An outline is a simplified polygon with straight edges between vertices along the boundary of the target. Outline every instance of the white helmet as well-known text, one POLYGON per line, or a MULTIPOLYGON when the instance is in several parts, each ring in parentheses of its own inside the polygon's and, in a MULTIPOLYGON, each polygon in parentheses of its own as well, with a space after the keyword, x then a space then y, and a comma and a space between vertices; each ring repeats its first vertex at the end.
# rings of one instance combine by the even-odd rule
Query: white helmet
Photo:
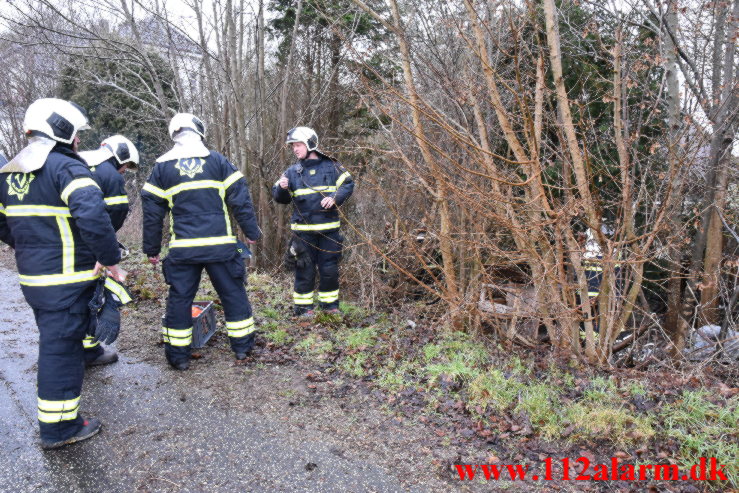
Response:
POLYGON ((186 129, 190 129, 194 131, 204 139, 205 135, 205 125, 199 118, 192 114, 188 113, 177 113, 171 120, 169 124, 169 134, 172 139, 179 130, 186 129))
POLYGON ((318 150, 318 137, 315 131, 308 127, 296 127, 288 131, 286 143, 288 144, 297 142, 301 142, 305 144, 309 152, 318 150))
POLYGON ((89 129, 88 120, 84 111, 78 104, 55 98, 42 98, 32 103, 27 109, 23 124, 24 133, 38 132, 56 141, 68 144, 72 143, 78 131, 89 129))
POLYGON ((128 163, 130 169, 137 169, 139 162, 139 152, 133 143, 128 139, 121 135, 114 135, 104 140, 101 144, 101 146, 110 150, 118 163, 117 168, 127 163, 128 163))

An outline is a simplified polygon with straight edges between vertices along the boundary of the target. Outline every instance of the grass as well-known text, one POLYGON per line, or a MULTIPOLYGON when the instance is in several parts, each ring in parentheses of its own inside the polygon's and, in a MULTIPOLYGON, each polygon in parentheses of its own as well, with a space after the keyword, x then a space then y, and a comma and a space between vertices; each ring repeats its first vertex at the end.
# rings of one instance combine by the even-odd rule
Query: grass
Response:
POLYGON ((324 357, 333 350, 333 342, 324 340, 319 336, 314 334, 310 334, 294 346, 297 351, 310 356, 319 357, 324 357))
POLYGON ((263 318, 274 320, 278 320, 282 317, 279 311, 271 307, 266 307, 262 309, 261 309, 259 313, 263 318))
POLYGON ((375 344, 377 340, 378 329, 371 326, 356 330, 347 330, 340 334, 340 337, 346 348, 350 350, 356 350, 369 348, 375 344))
POLYGON ((376 383, 381 387, 391 391, 396 391, 406 387, 412 386, 417 377, 420 372, 420 365, 414 361, 403 361, 399 363, 393 360, 389 361, 378 370, 379 375, 376 383))
MULTIPOLYGON (((494 361, 489 348, 473 337, 461 332, 439 332, 430 343, 410 348, 402 339, 407 333, 390 329, 404 322, 384 316, 373 317, 372 326, 361 327, 369 315, 367 309, 342 301, 340 315, 319 311, 312 323, 324 328, 295 341, 294 349, 303 356, 323 360, 339 349, 335 367, 350 378, 373 376, 376 386, 391 393, 410 387, 427 390, 422 414, 436 415, 440 404, 452 398, 462 400, 471 417, 484 423, 503 413, 519 424, 527 417, 534 433, 543 439, 572 445, 579 444, 608 443, 613 449, 625 450, 651 444, 661 451, 661 443, 673 443, 679 451, 675 458, 682 467, 699 463, 701 457, 716 457, 720 464, 733 465, 739 463, 739 395, 723 402, 707 391, 684 391, 677 401, 641 411, 627 407, 633 397, 649 398, 651 392, 646 383, 634 380, 617 385, 614 379, 606 376, 586 377, 573 361, 567 367, 550 361, 547 369, 536 374, 533 359, 498 354, 494 361), (406 347, 398 354, 396 347, 406 347), (449 388, 448 381, 456 382, 449 388)), ((264 336, 276 345, 293 344, 294 338, 280 322, 282 315, 270 302, 259 313, 265 320, 262 327, 264 336)), ((275 300, 289 299, 288 294, 271 277, 251 274, 250 282, 275 300)), ((738 488, 737 468, 727 467, 731 487, 738 488)), ((664 397, 653 393, 651 399, 665 403, 664 397)), ((655 459, 642 456, 647 463, 655 459)))
POLYGON ((739 464, 739 396, 732 397, 725 407, 718 406, 710 401, 711 394, 703 390, 697 391, 684 391, 680 400, 666 406, 660 413, 665 427, 664 434, 680 443, 680 461, 683 467, 698 463, 701 457, 715 457, 719 464, 726 464, 730 484, 735 488, 739 487, 739 478, 737 474, 737 464, 739 464))
POLYGON ((480 408, 483 412, 489 409, 497 413, 501 412, 511 407, 516 401, 519 393, 523 387, 522 383, 514 379, 507 379, 498 369, 491 369, 490 371, 482 373, 470 382, 468 391, 470 405, 474 408, 480 408))
POLYGON ((652 417, 635 414, 629 410, 617 405, 592 403, 583 401, 566 407, 562 422, 573 427, 573 433, 568 437, 568 441, 587 440, 606 440, 620 447, 642 445, 655 435, 652 417))
POLYGON ((513 411, 514 414, 519 413, 525 413, 528 417, 533 429, 539 431, 545 438, 554 438, 562 428, 560 424, 561 422, 561 407, 558 402, 556 389, 549 385, 544 383, 532 384, 523 386, 519 394, 519 401, 513 411))
POLYGON ((344 371, 354 377, 363 377, 367 375, 364 365, 369 357, 370 356, 366 353, 361 352, 352 354, 343 359, 343 360, 339 366, 344 371))

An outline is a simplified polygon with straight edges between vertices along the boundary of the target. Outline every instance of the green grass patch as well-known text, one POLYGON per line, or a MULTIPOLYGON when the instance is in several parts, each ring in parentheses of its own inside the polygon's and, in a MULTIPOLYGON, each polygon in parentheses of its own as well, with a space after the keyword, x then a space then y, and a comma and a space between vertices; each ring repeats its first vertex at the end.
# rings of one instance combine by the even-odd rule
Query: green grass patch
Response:
POLYGON ((580 439, 589 440, 601 440, 605 439, 621 447, 642 444, 655 435, 651 417, 635 413, 622 406, 596 403, 585 401, 565 407, 562 426, 572 426, 572 433, 567 439, 571 441, 580 439))
POLYGON ((299 342, 294 346, 297 351, 307 355, 316 356, 314 357, 324 356, 333 351, 333 342, 324 340, 319 336, 311 334, 299 342))
POLYGON ((398 390, 412 385, 420 371, 421 366, 416 361, 405 361, 398 363, 391 361, 379 369, 377 382, 381 387, 390 390, 398 390))
POLYGON ((681 399, 664 407, 660 414, 664 424, 664 433, 677 441, 680 445, 680 461, 683 467, 698 463, 701 457, 715 457, 719 464, 725 464, 729 482, 734 488, 739 487, 739 478, 736 467, 739 463, 739 441, 737 436, 739 428, 739 396, 732 397, 724 408, 707 400, 711 394, 703 389, 698 391, 684 391, 681 399))
POLYGON ((437 381, 440 376, 444 375, 460 382, 469 381, 478 377, 485 368, 490 359, 487 349, 482 345, 471 340, 470 336, 464 333, 456 332, 441 337, 439 342, 425 345, 422 350, 423 358, 426 363, 424 373, 432 384, 437 381))
POLYGON ((534 430, 538 430, 541 435, 547 438, 554 438, 559 436, 562 430, 561 423, 561 403, 558 398, 557 392, 551 385, 540 383, 534 384, 523 385, 519 393, 519 401, 514 409, 514 413, 518 413, 523 412, 527 414, 534 430))
POLYGON ((343 321, 342 315, 337 313, 331 313, 322 311, 318 311, 315 316, 315 323, 336 327, 340 326, 343 321))
POLYGON ((367 353, 359 352, 357 353, 351 354, 344 358, 340 364, 340 368, 347 373, 355 377, 364 377, 367 373, 364 367, 364 365, 369 356, 367 353))
POLYGON ((608 379, 599 376, 592 379, 583 393, 583 399, 588 402, 595 403, 609 403, 615 405, 622 399, 614 382, 608 379))
POLYGON ((513 406, 517 399, 517 397, 523 386, 518 380, 506 378, 499 370, 493 369, 481 374, 471 381, 468 388, 469 402, 472 408, 480 407, 484 411, 490 409, 496 412, 501 412, 513 406))
POLYGON ((292 342, 293 338, 288 331, 281 327, 278 327, 273 330, 268 331, 264 331, 264 336, 268 339, 274 344, 279 346, 283 346, 292 342))
POLYGON ((365 308, 346 302, 341 301, 339 304, 339 308, 346 318, 350 320, 355 323, 360 321, 368 316, 368 312, 365 308))
POLYGON ((365 349, 374 346, 377 340, 377 336, 378 330, 374 327, 368 327, 360 329, 350 329, 343 331, 339 336, 346 348, 350 350, 365 349))
POLYGON ((282 318, 282 317, 279 311, 271 307, 266 307, 262 309, 261 309, 259 313, 263 318, 265 318, 273 320, 278 320, 282 318))

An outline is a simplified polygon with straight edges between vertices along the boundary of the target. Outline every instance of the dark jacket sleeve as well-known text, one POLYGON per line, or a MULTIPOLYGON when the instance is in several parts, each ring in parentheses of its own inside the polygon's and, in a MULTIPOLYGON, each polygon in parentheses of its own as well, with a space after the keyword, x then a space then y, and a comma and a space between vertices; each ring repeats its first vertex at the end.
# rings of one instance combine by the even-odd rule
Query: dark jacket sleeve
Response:
POLYGON ((169 210, 169 203, 161 181, 160 173, 161 169, 157 164, 153 170, 151 175, 142 189, 141 195, 143 216, 143 251, 147 256, 152 257, 157 255, 161 252, 162 234, 164 219, 169 210))
POLYGON ((226 190, 225 200, 230 207, 239 225, 247 238, 254 241, 261 238, 262 233, 259 227, 250 195, 247 183, 241 172, 223 156, 222 160, 224 167, 226 190))
POLYGON ((116 232, 122 227, 129 211, 129 202, 125 186, 125 178, 113 168, 109 167, 104 178, 105 186, 103 189, 104 197, 106 204, 106 209, 110 217, 113 226, 116 232))
POLYGON ((354 189, 354 182, 349 172, 339 163, 335 163, 336 168, 339 175, 336 182, 337 189, 333 196, 337 206, 341 206, 352 194, 354 189))
POLYGON ((4 204, 0 204, 0 240, 8 245, 12 248, 15 246, 13 237, 9 227, 8 227, 6 214, 4 204))
MULTIPOLYGON (((278 185, 279 180, 272 186, 272 195, 274 200, 278 203, 284 204, 288 204, 292 201, 292 197, 289 190, 289 185, 287 189, 283 189, 278 185)), ((290 168, 283 174, 290 177, 290 168)))
POLYGON ((95 182, 89 169, 80 162, 71 160, 60 168, 58 178, 59 188, 62 200, 67 203, 83 241, 96 256, 99 263, 106 266, 116 265, 120 260, 120 252, 116 236, 108 215, 105 212, 105 204, 101 190, 95 182))

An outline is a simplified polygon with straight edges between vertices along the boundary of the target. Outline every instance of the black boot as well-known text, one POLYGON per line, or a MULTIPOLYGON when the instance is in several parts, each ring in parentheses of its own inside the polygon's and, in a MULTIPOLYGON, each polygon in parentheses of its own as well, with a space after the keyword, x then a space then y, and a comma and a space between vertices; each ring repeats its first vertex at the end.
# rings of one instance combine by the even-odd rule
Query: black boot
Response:
POLYGON ((89 420, 85 420, 81 429, 74 435, 64 440, 54 442, 42 440, 41 443, 41 449, 48 450, 55 449, 77 442, 90 438, 99 432, 101 427, 101 423, 98 419, 90 418, 89 420))
POLYGON ((85 362, 86 367, 105 365, 114 363, 118 361, 118 357, 117 353, 112 351, 104 350, 104 352, 94 359, 85 362))
POLYGON ((184 371, 188 370, 190 365, 189 361, 183 361, 175 362, 169 361, 170 365, 175 369, 179 371, 184 371))

